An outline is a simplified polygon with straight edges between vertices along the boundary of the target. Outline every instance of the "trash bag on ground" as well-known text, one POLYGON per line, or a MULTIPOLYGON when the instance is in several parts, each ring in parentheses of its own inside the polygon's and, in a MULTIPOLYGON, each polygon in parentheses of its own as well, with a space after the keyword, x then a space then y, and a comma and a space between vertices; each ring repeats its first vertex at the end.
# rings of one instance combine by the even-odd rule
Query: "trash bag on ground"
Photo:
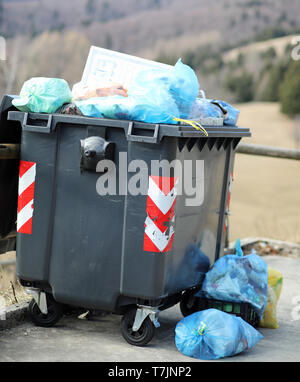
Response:
POLYGON ((277 305, 281 292, 282 288, 283 276, 280 272, 270 268, 268 268, 268 303, 263 315, 262 319, 259 324, 260 327, 275 329, 279 327, 277 320, 277 315, 276 313, 277 305))
POLYGON ((179 60, 173 69, 169 70, 152 69, 143 71, 138 74, 133 83, 128 90, 128 97, 123 97, 119 95, 113 96, 92 98, 85 100, 75 101, 75 105, 79 108, 82 114, 89 117, 93 117, 132 120, 150 123, 162 123, 175 124, 179 123, 172 118, 185 118, 189 115, 190 109, 198 94, 199 88, 199 84, 195 73, 189 66, 185 65, 179 60))
POLYGON ((258 255, 254 253, 244 256, 239 239, 236 243, 236 254, 224 256, 216 261, 212 269, 207 272, 199 295, 204 292, 206 297, 224 301, 239 302, 247 302, 251 304, 253 308, 258 314, 261 319, 268 302, 268 274, 266 262, 258 255))
POLYGON ((239 317, 234 316, 216 309, 208 309, 203 311, 195 313, 181 320, 177 325, 175 331, 175 342, 178 349, 181 353, 187 356, 204 360, 212 360, 235 355, 240 353, 255 346, 263 337, 258 331, 239 317))
POLYGON ((72 100, 83 100, 91 98, 106 97, 115 95, 119 95, 124 97, 128 97, 127 91, 122 84, 112 83, 96 83, 84 85, 81 82, 74 85, 72 91, 72 100))
POLYGON ((53 113, 64 104, 71 102, 72 94, 68 84, 64 79, 53 78, 35 77, 37 78, 32 78, 24 83, 20 93, 20 97, 13 100, 12 103, 15 107, 21 111, 25 112, 48 113, 53 113))

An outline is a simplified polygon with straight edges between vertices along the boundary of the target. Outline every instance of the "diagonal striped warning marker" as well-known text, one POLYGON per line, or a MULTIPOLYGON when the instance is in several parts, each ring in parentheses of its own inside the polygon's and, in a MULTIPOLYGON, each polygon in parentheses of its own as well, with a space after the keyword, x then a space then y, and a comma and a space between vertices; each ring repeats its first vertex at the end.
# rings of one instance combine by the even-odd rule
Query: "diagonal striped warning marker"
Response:
POLYGON ((177 178, 171 177, 160 177, 150 176, 149 181, 149 186, 147 204, 147 218, 145 222, 144 251, 150 252, 161 253, 169 252, 172 248, 174 233, 173 223, 175 222, 175 211, 174 213, 177 197, 177 193, 176 186, 177 178))
POLYGON ((232 189, 233 184, 234 176, 233 172, 230 173, 230 178, 228 191, 227 204, 227 213, 224 225, 224 230, 227 231, 229 227, 229 222, 228 217, 230 209, 230 203, 231 199, 232 189))
POLYGON ((27 234, 32 234, 32 220, 34 208, 34 191, 35 187, 36 167, 36 163, 24 161, 20 161, 19 179, 18 202, 17 232, 27 234))

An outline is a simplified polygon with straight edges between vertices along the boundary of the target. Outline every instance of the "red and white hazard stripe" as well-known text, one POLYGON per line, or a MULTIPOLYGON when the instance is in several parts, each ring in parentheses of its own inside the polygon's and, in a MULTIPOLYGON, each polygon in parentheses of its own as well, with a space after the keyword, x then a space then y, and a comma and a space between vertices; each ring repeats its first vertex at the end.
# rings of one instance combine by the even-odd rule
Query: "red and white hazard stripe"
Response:
POLYGON ((228 228, 228 224, 229 224, 228 220, 228 216, 230 208, 231 195, 232 191, 233 179, 233 172, 231 172, 230 176, 230 180, 228 192, 227 205, 227 215, 225 221, 225 228, 224 226, 225 232, 228 228))
POLYGON ((177 193, 176 186, 177 178, 171 177, 166 177, 150 176, 149 181, 149 186, 147 204, 147 218, 145 222, 144 251, 150 252, 161 253, 169 252, 172 248, 174 236, 174 231, 173 224, 175 220, 175 215, 174 211, 177 198, 177 193))
POLYGON ((34 194, 36 171, 36 163, 32 162, 22 161, 20 163, 19 179, 18 202, 17 230, 19 233, 30 234, 32 233, 32 220, 34 208, 34 194))
POLYGON ((229 212, 230 204, 232 190, 233 180, 233 173, 231 172, 230 176, 230 180, 228 194, 227 205, 227 209, 229 212))

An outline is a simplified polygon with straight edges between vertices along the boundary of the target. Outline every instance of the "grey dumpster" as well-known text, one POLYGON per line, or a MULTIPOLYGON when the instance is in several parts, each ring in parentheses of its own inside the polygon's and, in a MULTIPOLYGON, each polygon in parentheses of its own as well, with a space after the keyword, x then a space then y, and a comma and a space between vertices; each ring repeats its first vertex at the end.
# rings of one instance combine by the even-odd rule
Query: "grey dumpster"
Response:
POLYGON ((30 307, 32 319, 37 325, 52 326, 58 321, 65 305, 116 313, 122 315, 122 334, 129 343, 139 346, 145 345, 153 336, 159 312, 180 302, 184 314, 194 311, 189 298, 199 289, 205 273, 223 253, 225 234, 225 217, 230 177, 236 147, 242 137, 251 136, 248 129, 233 127, 206 127, 208 136, 187 125, 155 125, 119 120, 98 119, 58 114, 49 115, 9 111, 7 124, 18 121, 22 130, 17 225, 17 273, 22 285, 30 289, 34 298, 30 307))

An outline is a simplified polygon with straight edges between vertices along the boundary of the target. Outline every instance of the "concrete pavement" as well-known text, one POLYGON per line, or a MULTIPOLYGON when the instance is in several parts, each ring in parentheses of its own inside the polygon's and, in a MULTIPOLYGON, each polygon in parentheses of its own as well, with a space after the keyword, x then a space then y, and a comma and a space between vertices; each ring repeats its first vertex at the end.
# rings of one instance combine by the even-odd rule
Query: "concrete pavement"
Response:
MULTIPOLYGON (((38 328, 27 322, 15 328, 0 332, 0 361, 74 361, 123 362, 130 361, 139 362, 143 361, 150 362, 202 362, 182 355, 176 348, 174 340, 174 330, 177 323, 182 318, 178 305, 160 314, 161 327, 157 330, 154 338, 150 344, 144 348, 137 348, 126 343, 120 333, 120 325, 121 317, 113 315, 98 317, 91 321, 87 320, 80 320, 75 317, 65 317, 53 328, 48 329, 38 328)), ((280 328, 276 330, 268 329, 259 329, 265 337, 254 348, 234 357, 224 359, 217 362, 240 361, 300 361, 300 258, 277 256, 266 256, 264 258, 270 266, 282 272, 284 277, 282 294, 278 306, 278 319, 280 328), (298 304, 292 302, 295 296, 299 296, 298 304)))

